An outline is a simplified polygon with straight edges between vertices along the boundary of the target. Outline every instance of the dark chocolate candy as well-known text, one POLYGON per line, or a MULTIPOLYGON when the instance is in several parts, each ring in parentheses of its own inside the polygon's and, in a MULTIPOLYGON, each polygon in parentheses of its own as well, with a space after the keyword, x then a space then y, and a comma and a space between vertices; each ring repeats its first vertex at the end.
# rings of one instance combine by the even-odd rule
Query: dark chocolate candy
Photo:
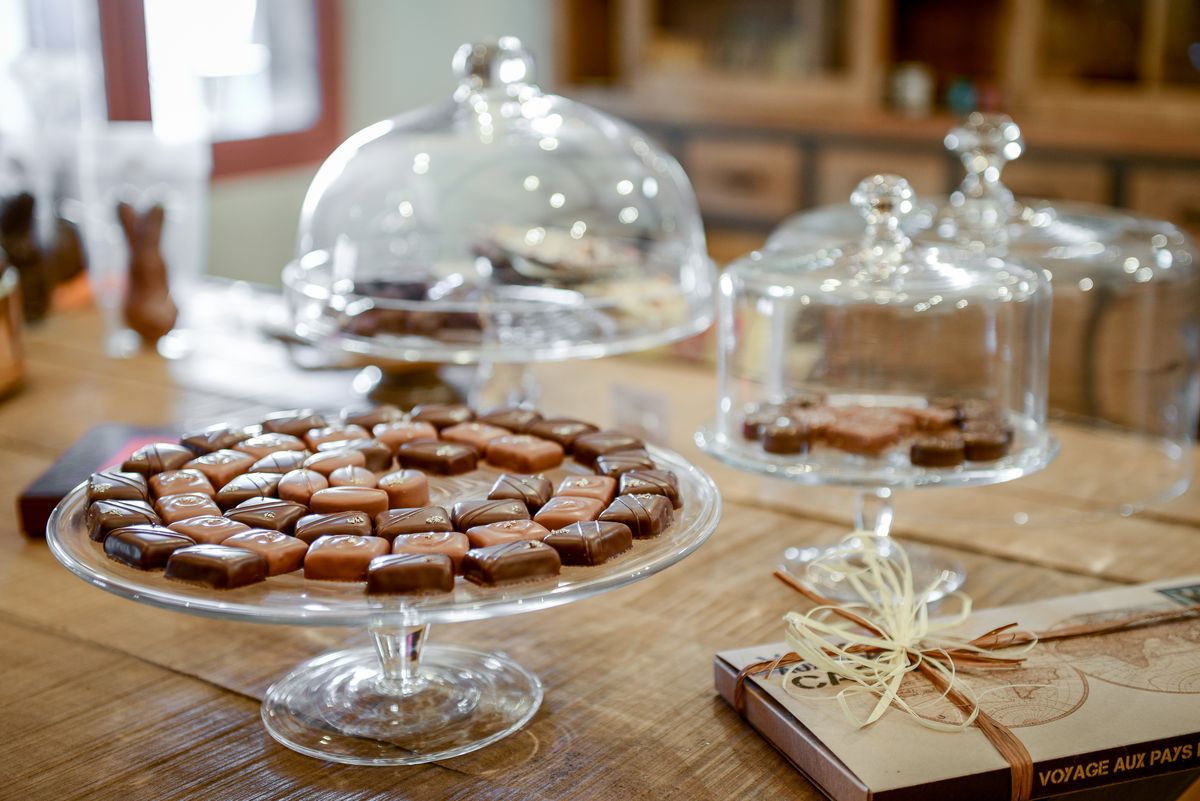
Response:
POLYGON ((369 536, 375 532, 370 515, 360 511, 349 511, 324 514, 311 514, 303 516, 296 522, 293 534, 296 538, 310 544, 320 536, 346 535, 369 536))
POLYGON ((168 470, 179 469, 196 456, 189 448, 173 443, 152 443, 144 446, 136 450, 121 466, 122 472, 133 472, 145 475, 151 475, 168 470))
POLYGON ((233 449, 250 455, 256 460, 260 459, 269 454, 280 451, 303 451, 307 449, 304 441, 292 435, 276 433, 266 433, 251 438, 237 444, 233 449))
POLYGON ((121 500, 102 500, 92 503, 88 508, 86 520, 90 538, 96 541, 103 541, 112 530, 128 526, 145 524, 158 526, 162 522, 156 512, 145 501, 121 500))
POLYGON ((561 567, 561 560, 556 550, 542 542, 530 540, 520 540, 468 551, 463 561, 463 575, 473 582, 488 586, 557 576, 561 567))
POLYGON ((793 455, 806 452, 810 445, 810 433, 807 427, 786 417, 781 417, 771 423, 767 424, 762 427, 761 437, 763 450, 769 453, 781 455, 793 455))
POLYGON ((476 468, 478 456, 475 450, 469 446, 453 443, 423 440, 416 440, 402 444, 397 451, 397 459, 402 467, 420 469, 426 472, 441 475, 455 475, 472 471, 476 468))
POLYGON ((528 427, 542 419, 542 415, 534 410, 517 407, 507 407, 491 411, 479 417, 480 422, 506 429, 514 433, 525 433, 528 427))
POLYGON ((774 403, 769 403, 753 406, 746 411, 742 421, 742 437, 748 440, 756 441, 761 439, 764 427, 773 423, 778 419, 786 417, 791 409, 785 405, 774 403))
POLYGON ((314 513, 330 513, 342 511, 362 511, 374 516, 388 509, 388 495, 383 490, 363 487, 331 487, 314 492, 308 504, 314 513))
POLYGON ((574 459, 581 464, 591 467, 595 464, 597 458, 601 455, 629 450, 641 450, 645 448, 642 439, 617 431, 599 431, 579 435, 572 441, 571 452, 574 459))
POLYGON ((226 517, 254 528, 267 529, 290 533, 298 521, 309 512, 304 505, 290 501, 268 498, 251 498, 224 513, 226 517))
POLYGON ((488 443, 486 454, 488 462, 498 467, 522 473, 532 473, 554 468, 561 464, 564 458, 564 450, 562 446, 553 441, 529 435, 512 434, 497 438, 488 443))
POLYGON ((529 519, 529 512, 524 502, 512 500, 469 500, 455 503, 452 510, 453 529, 464 532, 473 527, 503 521, 529 519))
POLYGON ((665 470, 641 470, 627 472, 621 476, 618 493, 622 495, 647 493, 662 495, 667 498, 676 510, 682 507, 677 477, 673 472, 665 470))
POLYGON ((378 405, 354 406, 343 408, 339 416, 342 422, 347 425, 357 425, 369 431, 380 424, 402 420, 404 416, 398 407, 388 404, 378 405))
POLYGON ((267 455, 255 462, 250 468, 248 472, 255 473, 273 473, 284 474, 303 467, 308 455, 305 451, 278 451, 267 455))
POLYGON ((410 553, 377 556, 369 563, 367 575, 367 594, 412 594, 449 592, 454 589, 455 579, 453 562, 447 555, 439 553, 415 554, 410 553))
POLYGON ((497 478, 488 495, 490 500, 514 500, 521 501, 531 513, 536 512, 548 501, 552 493, 552 485, 549 479, 540 475, 522 475, 506 473, 497 478))
POLYGON ((230 589, 247 585, 264 580, 268 574, 267 558, 248 550, 221 545, 201 544, 181 548, 173 552, 167 562, 165 575, 170 578, 204 585, 216 589, 230 589))
POLYGON ((155 504, 155 509, 164 524, 171 524, 194 517, 218 515, 222 512, 213 499, 206 495, 199 493, 189 493, 176 495, 167 495, 158 499, 155 504))
POLYGON ((325 418, 310 409, 296 409, 276 412, 266 416, 262 422, 262 429, 264 433, 280 433, 302 438, 310 430, 324 427, 326 423, 325 418))
POLYGON ((647 494, 619 495, 609 507, 599 515, 599 520, 606 522, 616 522, 627 525, 635 538, 645 538, 657 536, 667 529, 673 521, 673 511, 670 501, 661 495, 647 494))
POLYGON ((324 443, 318 447, 318 451, 333 449, 335 445, 341 446, 335 450, 358 452, 363 454, 365 467, 374 472, 384 472, 390 470, 394 459, 392 449, 387 445, 375 438, 363 438, 328 443, 324 443))
POLYGON ((452 531, 451 515, 442 507, 429 506, 425 507, 393 509, 382 512, 375 517, 376 535, 390 540, 398 535, 425 532, 445 532, 452 531))
POLYGON ((274 497, 277 493, 278 486, 282 479, 282 475, 275 473, 247 473, 234 477, 217 492, 215 500, 222 509, 229 509, 251 498, 274 497))
POLYGON ((596 565, 601 564, 626 551, 632 547, 633 538, 630 529, 625 524, 609 521, 584 521, 556 530, 543 538, 543 542, 554 548, 558 553, 563 565, 596 565))
POLYGON ((364 467, 347 465, 333 470, 328 476, 330 487, 356 487, 375 488, 377 484, 377 478, 375 474, 364 467))
POLYGON ((222 543, 231 547, 241 548, 262 555, 268 562, 268 575, 273 576, 295 571, 301 568, 308 546, 303 541, 279 531, 263 529, 253 529, 233 535, 222 543))
POLYGON ((325 476, 310 470, 300 469, 284 474, 276 488, 276 492, 281 499, 305 504, 309 503, 313 494, 318 491, 329 487, 329 482, 325 476))
POLYGON ((475 414, 468 406, 461 404, 435 404, 421 404, 412 410, 411 420, 422 422, 427 422, 439 430, 461 423, 469 422, 475 419, 475 414))
POLYGON ((372 536, 336 535, 318 538, 310 545, 304 560, 304 577, 310 579, 344 581, 366 581, 370 561, 374 558, 388 553, 391 545, 383 538, 372 536))
POLYGON ((258 433, 255 428, 239 427, 231 427, 224 424, 220 424, 200 430, 186 433, 180 439, 181 444, 193 451, 197 455, 201 455, 224 449, 228 449, 258 433))
POLYGON ((89 478, 87 493, 89 502, 101 500, 133 500, 148 501, 150 497, 146 477, 139 473, 124 472, 115 470, 96 472, 89 478))
POLYGON ((211 497, 215 496, 216 491, 206 476, 196 469, 181 469, 166 471, 154 475, 149 478, 149 485, 155 498, 159 498, 170 495, 194 493, 203 494, 211 497))
POLYGON ((142 570, 164 569, 170 556, 175 550, 195 544, 191 538, 161 526, 149 525, 138 525, 117 529, 111 532, 104 542, 105 553, 111 559, 142 570))
POLYGON ((1001 424, 997 425, 982 425, 978 423, 974 425, 964 424, 963 437, 965 455, 966 461, 993 461, 1001 458, 1007 454, 1011 447, 1013 436, 1012 429, 1001 424))
POLYGON ((910 447, 910 461, 914 466, 927 467, 951 467, 961 464, 965 458, 963 438, 956 433, 941 435, 929 435, 918 437, 910 447))
POLYGON ((573 442, 577 437, 583 434, 598 431, 598 427, 587 422, 566 418, 553 418, 540 420, 529 425, 526 433, 556 442, 565 449, 570 449, 573 442))
POLYGON ((616 478, 622 474, 631 470, 655 469, 655 463, 644 450, 632 450, 602 455, 597 458, 594 468, 598 474, 616 478))
POLYGON ((217 489, 221 488, 239 474, 245 473, 256 461, 255 457, 239 451, 223 449, 197 457, 184 465, 184 469, 195 469, 203 473, 217 489))

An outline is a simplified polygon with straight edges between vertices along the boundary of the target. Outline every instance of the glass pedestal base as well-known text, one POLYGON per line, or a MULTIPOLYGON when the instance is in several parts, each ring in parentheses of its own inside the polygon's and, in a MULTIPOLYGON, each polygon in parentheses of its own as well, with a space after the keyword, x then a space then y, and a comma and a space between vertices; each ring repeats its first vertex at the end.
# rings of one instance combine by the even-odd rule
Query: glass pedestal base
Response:
POLYGON ((269 688, 262 704, 262 719, 270 734, 285 746, 309 756, 340 763, 364 765, 404 765, 424 763, 465 754, 491 744, 522 728, 538 710, 544 693, 537 677, 503 654, 482 652, 456 645, 428 645, 420 650, 419 666, 411 674, 386 676, 376 648, 368 647, 332 652, 305 662, 269 688))
MULTIPOLYGON (((825 597, 841 602, 859 601, 857 593, 839 574, 826 570, 809 570, 809 566, 818 560, 828 561, 839 546, 829 548, 813 547, 789 547, 784 550, 778 567, 801 580, 825 597)), ((965 567, 959 562, 937 553, 922 545, 905 541, 904 546, 912 573, 914 587, 919 590, 937 584, 937 589, 926 595, 927 600, 931 603, 960 588, 965 580, 965 567)), ((892 541, 890 537, 875 538, 877 549, 885 556, 892 541)))

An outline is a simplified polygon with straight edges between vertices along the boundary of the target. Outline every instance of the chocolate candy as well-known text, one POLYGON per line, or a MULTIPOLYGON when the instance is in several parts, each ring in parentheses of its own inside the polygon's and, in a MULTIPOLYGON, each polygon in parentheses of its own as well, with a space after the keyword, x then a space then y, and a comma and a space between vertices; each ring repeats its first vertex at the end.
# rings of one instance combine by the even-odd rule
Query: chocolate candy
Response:
POLYGON ((277 451, 303 451, 307 449, 304 441, 292 435, 276 433, 266 433, 251 438, 237 444, 233 449, 251 455, 255 461, 277 451))
POLYGON ((155 504, 155 509, 162 520, 167 524, 174 523, 194 517, 218 515, 222 512, 213 499, 206 495, 197 493, 190 494, 170 495, 159 498, 155 504))
POLYGON ((391 539, 398 535, 425 532, 447 532, 453 530, 450 514, 443 507, 429 506, 414 508, 390 509, 377 515, 375 519, 376 532, 378 536, 391 539))
POLYGON ((753 407, 744 414, 742 425, 742 437, 748 440, 756 441, 761 439, 764 428, 782 418, 786 417, 790 409, 780 404, 771 403, 753 407))
POLYGON ((88 482, 87 495, 89 503, 100 500, 131 500, 148 501, 150 497, 146 477, 139 473, 130 473, 112 470, 93 473, 88 482))
POLYGON ((645 448, 642 439, 617 431, 600 431, 581 434, 574 439, 571 446, 571 452, 574 459, 581 464, 592 467, 599 456, 605 454, 629 450, 641 450, 645 448))
POLYGON ((219 424, 201 430, 185 433, 179 442, 197 455, 201 455, 224 449, 228 449, 258 433, 255 429, 242 427, 231 427, 224 424, 219 424))
POLYGON ((420 422, 427 422, 439 430, 462 423, 474 420, 475 416, 473 411, 467 406, 460 404, 422 404, 412 409, 412 420, 420 422))
POLYGON ((392 553, 434 553, 443 554, 450 558, 455 572, 461 572, 461 563, 470 546, 467 536, 459 532, 447 531, 430 531, 396 535, 392 545, 392 553))
POLYGON ((463 574, 467 579, 479 584, 488 586, 553 577, 560 573, 561 561, 556 550, 539 541, 521 540, 471 550, 467 552, 462 565, 463 574))
POLYGON ((369 564, 367 575, 367 594, 411 594, 451 592, 455 582, 453 564, 448 556, 436 553, 422 554, 403 553, 375 557, 369 564))
POLYGON ((195 457, 194 453, 184 446, 173 443, 152 443, 144 446, 136 450, 121 466, 122 472, 131 472, 150 475, 168 470, 179 469, 195 457))
POLYGON ((190 518, 173 523, 168 526, 170 530, 188 537, 198 544, 219 544, 232 535, 247 531, 251 528, 244 524, 219 515, 204 515, 190 518))
POLYGON ((296 469, 303 467, 308 455, 306 451, 278 451, 267 455, 257 461, 250 467, 249 472, 264 473, 275 473, 284 474, 296 469))
POLYGON ((223 509, 231 508, 251 498, 274 497, 277 493, 278 484, 282 481, 282 476, 275 473, 247 473, 234 477, 217 492, 215 500, 223 509))
POLYGON ((165 576, 178 580, 205 585, 214 589, 232 589, 264 580, 268 573, 268 563, 265 557, 248 550, 221 545, 201 544, 181 548, 173 552, 167 562, 165 576))
POLYGON ((549 533, 542 541, 557 551, 563 565, 584 565, 589 566, 601 564, 632 548, 633 537, 629 528, 622 523, 603 521, 588 521, 573 524, 549 533))
POLYGON ((555 442, 530 435, 507 435, 492 440, 487 447, 487 462, 505 469, 523 473, 532 473, 556 467, 562 463, 564 456, 564 448, 555 442))
POLYGON ((113 529, 144 524, 153 525, 161 524, 160 518, 147 502, 130 500, 101 500, 93 503, 88 507, 86 522, 91 540, 103 541, 113 529))
POLYGON ((631 470, 655 469, 655 463, 645 451, 633 450, 602 455, 597 458, 594 468, 598 474, 617 478, 622 474, 631 470))
POLYGON ((377 484, 377 479, 374 473, 361 466, 346 465, 333 470, 328 477, 331 487, 362 487, 375 488, 377 484))
POLYGON ((363 487, 331 487, 313 493, 309 505, 313 513, 329 513, 343 511, 362 511, 373 517, 388 509, 388 495, 382 490, 363 487))
POLYGON ((310 579, 344 581, 366 581, 370 561, 374 558, 389 553, 389 543, 382 538, 371 536, 339 535, 318 538, 309 547, 304 559, 304 577, 310 579))
POLYGON ((378 479, 377 487, 387 492, 390 508, 411 508, 424 506, 428 504, 430 499, 428 480, 424 473, 418 470, 404 469, 385 474, 378 479))
POLYGON ((325 418, 310 409, 297 409, 275 412, 266 416, 262 423, 262 429, 264 433, 280 433, 302 438, 310 430, 324 427, 326 423, 325 418))
POLYGON ((233 535, 224 541, 225 546, 241 548, 258 554, 266 559, 268 576, 272 576, 292 572, 301 568, 308 548, 306 543, 294 537, 275 530, 254 529, 233 535))
POLYGON ((651 494, 619 495, 609 507, 598 516, 600 521, 621 523, 627 526, 635 538, 647 538, 659 535, 669 527, 673 520, 673 510, 670 502, 664 496, 651 494))
POLYGON ((582 434, 599 431, 598 427, 589 423, 568 418, 554 418, 541 420, 528 425, 527 433, 540 438, 554 441, 565 449, 570 449, 574 440, 582 434))
POLYGON ((375 438, 391 449, 393 453, 404 443, 416 440, 437 440, 437 430, 430 424, 426 422, 405 422, 381 423, 373 428, 375 438))
POLYGON ((307 504, 315 492, 329 487, 329 483, 326 477, 314 471, 303 469, 290 471, 282 476, 276 488, 276 492, 281 499, 307 504))
POLYGON ((959 407, 961 414, 961 422, 965 425, 970 422, 987 423, 1002 427, 1005 423, 1005 415, 1001 407, 990 401, 979 399, 969 399, 961 402, 959 407))
POLYGON ((572 475, 564 478, 559 484, 555 492, 557 496, 570 496, 596 499, 606 506, 616 495, 617 480, 611 477, 596 475, 572 475))
POLYGON ((673 472, 665 470, 641 470, 627 472, 621 476, 619 487, 619 495, 648 493, 662 495, 670 501, 674 509, 678 509, 682 507, 677 477, 673 472))
POLYGON ((362 426, 339 424, 311 429, 304 435, 304 439, 312 449, 316 450, 323 444, 338 441, 345 441, 355 439, 366 439, 371 436, 362 426))
POLYGON ((969 420, 964 424, 963 437, 965 457, 967 461, 993 461, 1004 457, 1010 450, 1013 436, 1012 429, 1001 425, 971 424, 969 420))
POLYGON ((910 447, 910 460, 913 465, 924 467, 951 467, 962 463, 965 459, 964 444, 963 438, 956 433, 943 435, 930 435, 918 437, 910 447))
POLYGON ((251 498, 226 512, 225 516, 232 520, 242 523, 252 528, 267 529, 290 533, 299 519, 308 514, 308 509, 303 505, 290 501, 268 498, 251 498))
POLYGON ((417 440, 402 444, 397 451, 397 459, 401 466, 440 475, 456 475, 472 471, 477 467, 477 453, 472 447, 456 443, 450 443, 422 440, 417 440))
POLYGON ((226 449, 222 449, 198 457, 186 463, 184 468, 197 470, 204 474, 217 489, 221 488, 239 474, 245 473, 255 462, 256 458, 243 452, 226 449))
POLYGON ((499 427, 514 433, 525 433, 530 426, 542 419, 542 415, 534 410, 517 407, 507 407, 491 411, 479 417, 480 422, 499 427))
POLYGON ((839 419, 826 430, 824 437, 832 446, 851 453, 869 456, 875 456, 895 445, 903 438, 905 432, 899 425, 891 424, 859 423, 852 420, 839 419))
POLYGON ((211 483, 203 473, 194 469, 169 470, 154 475, 149 478, 149 486, 155 498, 159 498, 170 495, 193 493, 202 494, 211 497, 215 496, 216 492, 211 483))
POLYGON ((551 498, 534 517, 535 521, 551 530, 565 527, 573 523, 592 520, 596 519, 605 506, 603 502, 595 499, 565 496, 557 496, 551 498))
POLYGON ((527 519, 517 519, 485 524, 467 528, 465 533, 472 548, 486 547, 504 542, 520 540, 540 540, 549 534, 549 530, 534 521, 527 519))
POLYGON ((175 550, 195 544, 191 539, 161 526, 139 525, 114 530, 104 541, 104 550, 108 557, 123 564, 143 570, 152 570, 164 568, 170 556, 175 550))
POLYGON ((488 443, 501 437, 508 436, 512 433, 506 429, 478 422, 469 422, 454 425, 443 429, 440 433, 440 438, 444 441, 456 442, 473 447, 481 455, 487 451, 488 443))
POLYGON ((505 473, 498 477, 488 494, 488 498, 492 500, 516 500, 522 502, 531 513, 536 512, 548 501, 552 493, 552 484, 546 477, 539 475, 520 475, 505 473))
POLYGON ((509 520, 529 519, 529 512, 523 502, 510 500, 471 500, 454 503, 451 516, 454 530, 466 531, 472 527, 509 520))
POLYGON ((955 409, 931 406, 924 408, 915 408, 906 410, 912 418, 917 431, 933 432, 940 431, 954 427, 960 420, 959 411, 955 409))
POLYGON ((320 453, 331 450, 360 452, 364 457, 364 465, 367 469, 377 473, 390 470, 394 461, 393 450, 382 442, 373 438, 368 439, 356 439, 324 443, 317 448, 320 453))
POLYGON ((295 525, 293 535, 309 545, 320 536, 350 535, 371 536, 375 532, 370 515, 360 511, 351 511, 326 514, 311 514, 301 517, 295 525))
POLYGON ((353 406, 342 409, 339 415, 342 422, 347 425, 356 425, 368 430, 372 430, 374 426, 403 419, 403 414, 398 407, 388 404, 379 405, 353 406))
POLYGON ((810 445, 810 433, 807 427, 786 417, 782 417, 762 427, 761 437, 763 450, 769 453, 784 455, 793 455, 806 452, 810 445))

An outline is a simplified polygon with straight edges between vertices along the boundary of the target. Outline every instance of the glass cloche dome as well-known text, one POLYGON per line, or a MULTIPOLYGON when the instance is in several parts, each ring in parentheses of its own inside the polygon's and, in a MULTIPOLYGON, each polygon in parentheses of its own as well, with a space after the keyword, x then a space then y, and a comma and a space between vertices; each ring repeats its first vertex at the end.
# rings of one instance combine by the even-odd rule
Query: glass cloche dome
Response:
POLYGON ((328 158, 311 183, 301 211, 296 258, 283 273, 298 336, 315 343, 392 360, 467 363, 536 361, 599 356, 657 346, 698 332, 710 325, 714 274, 694 193, 680 165, 636 128, 581 103, 543 92, 534 81, 532 58, 517 39, 508 36, 495 43, 462 45, 452 61, 460 83, 449 100, 377 123, 354 134, 328 158))

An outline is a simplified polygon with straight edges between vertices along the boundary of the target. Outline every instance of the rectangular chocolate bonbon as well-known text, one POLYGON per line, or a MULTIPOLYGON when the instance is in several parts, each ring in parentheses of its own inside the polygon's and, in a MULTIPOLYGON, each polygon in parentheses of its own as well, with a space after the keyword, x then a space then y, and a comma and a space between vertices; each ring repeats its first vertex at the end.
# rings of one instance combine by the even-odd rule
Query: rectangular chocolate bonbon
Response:
POLYGON ((215 502, 209 496, 198 493, 183 494, 163 496, 156 501, 155 506, 156 511, 164 523, 169 525, 189 518, 201 516, 218 515, 222 512, 215 502))
POLYGON ((466 531, 471 527, 509 520, 529 519, 529 511, 523 502, 511 500, 469 500, 455 503, 452 510, 451 517, 454 530, 466 531))
POLYGON ((465 534, 451 531, 430 531, 396 535, 392 545, 392 553, 439 553, 445 555, 451 559, 456 573, 461 572, 461 563, 470 547, 469 540, 465 534))
POLYGON ((265 433, 236 444, 232 449, 251 455, 256 461, 271 453, 287 450, 294 451, 305 451, 307 447, 304 441, 292 435, 276 433, 265 433))
POLYGON ((536 521, 551 530, 564 527, 573 523, 596 519, 605 506, 604 502, 591 498, 586 498, 567 496, 555 496, 550 499, 534 517, 536 521))
POLYGON ((276 488, 276 492, 281 499, 297 502, 307 505, 316 491, 329 488, 329 483, 326 477, 314 471, 303 469, 290 471, 282 476, 276 488))
POLYGON ((248 550, 220 545, 203 544, 181 548, 173 552, 167 562, 165 576, 182 581, 204 585, 214 589, 232 589, 264 580, 268 574, 268 563, 265 557, 248 550))
POLYGON ((308 548, 307 544, 296 538, 279 531, 260 529, 251 530, 234 535, 225 540, 224 544, 230 547, 242 548, 261 555, 268 561, 268 575, 272 576, 292 572, 301 568, 308 548))
POLYGON ((558 552, 563 565, 578 566, 589 566, 601 564, 632 548, 633 538, 630 530, 625 524, 609 521, 587 521, 578 523, 551 532, 542 540, 558 552))
POLYGON ((255 463, 256 458, 243 452, 227 449, 223 449, 200 456, 184 464, 184 468, 195 469, 203 473, 218 490, 225 485, 235 477, 246 472, 255 463))
POLYGON ((505 473, 498 477, 488 494, 488 498, 494 500, 518 500, 525 504, 528 510, 533 513, 540 509, 552 496, 552 485, 549 479, 540 475, 524 475, 505 473))
POLYGON ((599 475, 570 475, 561 480, 555 491, 556 496, 570 496, 596 499, 606 505, 612 500, 616 493, 617 480, 611 477, 599 475))
POLYGON ((478 525, 466 529, 465 533, 472 548, 485 547, 505 542, 520 540, 541 540, 550 533, 548 529, 533 520, 525 519, 516 519, 478 525))
POLYGON ((195 454, 189 449, 181 445, 173 443, 153 443, 144 446, 135 451, 121 466, 122 472, 132 472, 150 475, 168 470, 180 469, 187 462, 194 458, 195 454))
POLYGON ((200 430, 186 433, 180 438, 180 443, 196 454, 201 455, 224 449, 228 449, 260 432, 253 428, 239 427, 231 427, 225 424, 219 424, 200 430))
POLYGON ((544 419, 533 423, 528 426, 527 433, 540 438, 554 441, 565 449, 570 449, 573 441, 582 434, 598 431, 598 426, 582 421, 568 418, 544 419))
POLYGON ((325 418, 310 409, 295 409, 275 412, 266 416, 262 422, 262 429, 264 433, 280 433, 300 437, 312 429, 324 427, 326 423, 325 418))
POLYGON ((647 538, 657 536, 667 529, 673 521, 673 510, 670 501, 661 495, 647 494, 620 495, 599 516, 600 521, 622 523, 628 527, 635 538, 647 538))
POLYGON ((394 452, 402 445, 407 442, 419 440, 437 440, 437 430, 431 424, 424 422, 397 421, 378 425, 373 428, 373 433, 376 439, 394 452))
POLYGON ((215 496, 216 491, 207 477, 199 471, 194 469, 179 469, 161 472, 150 477, 149 486, 155 498, 159 498, 170 495, 197 493, 211 497, 215 496))
POLYGON ((189 518, 169 525, 170 530, 184 535, 192 539, 198 544, 219 544, 232 535, 250 530, 249 526, 219 515, 207 515, 189 518))
POLYGON ((581 464, 592 467, 599 456, 607 454, 630 450, 641 450, 645 448, 642 439, 617 431, 599 431, 581 434, 572 441, 571 452, 574 459, 581 464))
POLYGON ((601 455, 596 460, 594 468, 597 474, 616 478, 622 474, 631 470, 643 470, 654 469, 656 466, 653 460, 645 450, 631 450, 601 455))
POLYGON ((341 410, 339 417, 344 424, 360 426, 369 431, 376 425, 404 419, 400 408, 390 404, 381 404, 379 405, 361 405, 345 407, 341 410))
POLYGON ((161 526, 139 525, 117 529, 111 532, 104 542, 105 553, 111 559, 141 570, 154 570, 164 568, 170 556, 175 550, 195 544, 191 539, 161 526))
POLYGON ((93 503, 89 506, 86 516, 86 522, 91 540, 103 541, 113 529, 142 524, 158 525, 162 522, 156 512, 145 501, 119 500, 101 500, 93 503))
POLYGON ((308 456, 305 451, 279 451, 265 455, 250 467, 249 472, 256 473, 274 473, 283 474, 302 467, 308 456))
POLYGON ((369 439, 354 439, 324 443, 318 447, 318 452, 327 452, 332 450, 357 452, 362 454, 364 458, 364 465, 367 469, 377 473, 386 472, 392 468, 394 460, 393 450, 379 439, 369 439))
POLYGON ((502 428, 514 433, 525 433, 530 426, 542 419, 542 415, 534 410, 517 407, 507 407, 493 410, 479 417, 478 421, 502 428))
POLYGON ((220 507, 224 509, 232 508, 245 501, 253 498, 274 497, 277 493, 277 488, 282 479, 281 474, 271 473, 246 473, 234 477, 217 491, 215 500, 220 507))
POLYGON ((304 505, 289 501, 269 498, 252 498, 227 511, 225 517, 255 528, 275 530, 290 533, 298 521, 309 513, 304 505))
POLYGON ((402 467, 419 469, 429 473, 441 475, 456 475, 472 471, 477 467, 478 455, 473 447, 456 443, 422 440, 415 440, 400 445, 397 452, 397 460, 402 467))
POLYGON ((146 477, 139 473, 130 473, 114 470, 96 472, 89 478, 87 493, 89 502, 101 500, 128 500, 149 501, 150 497, 146 477))
POLYGON ((562 446, 553 441, 529 435, 508 435, 494 439, 488 443, 486 454, 487 461, 495 466, 520 473, 534 473, 558 467, 563 461, 565 452, 562 446))
POLYGON ((662 495, 667 498, 675 509, 681 508, 682 504, 677 476, 673 472, 665 470, 639 470, 625 473, 621 477, 618 491, 620 495, 647 493, 662 495))
POLYGON ((324 514, 309 514, 300 518, 295 525, 293 535, 304 542, 310 544, 320 536, 348 535, 371 536, 375 532, 371 517, 364 512, 358 511, 349 511, 324 514))
POLYGON ((367 574, 367 594, 411 594, 451 592, 455 583, 453 563, 447 555, 435 553, 416 554, 411 553, 376 556, 369 564, 367 574))
POLYGON ((430 498, 428 480, 424 473, 418 470, 410 469, 402 469, 379 476, 377 487, 387 493, 389 501, 389 508, 412 508, 428 505, 430 498))
POLYGON ((428 506, 385 510, 375 517, 376 535, 390 539, 398 535, 422 532, 453 531, 451 516, 444 507, 428 506))
POLYGON ((387 554, 391 545, 383 538, 372 536, 338 535, 318 538, 310 545, 304 560, 304 576, 309 579, 343 581, 366 581, 369 564, 373 558, 387 554))
POLYGON ((556 550, 540 541, 521 540, 468 551, 463 561, 463 575, 469 580, 482 585, 489 586, 541 579, 557 576, 561 568, 561 560, 556 550))
POLYGON ((381 489, 363 487, 330 487, 313 493, 309 503, 310 510, 315 513, 328 513, 344 511, 362 511, 373 517, 388 509, 388 494, 381 489))
POLYGON ((444 441, 455 442, 473 447, 481 455, 487 451, 488 443, 501 437, 510 436, 511 432, 506 429, 478 422, 468 422, 454 425, 444 429, 439 433, 439 438, 444 441))
POLYGON ((461 404, 441 404, 435 403, 419 405, 412 410, 412 420, 419 422, 426 422, 439 430, 475 419, 475 414, 468 406, 461 404))

